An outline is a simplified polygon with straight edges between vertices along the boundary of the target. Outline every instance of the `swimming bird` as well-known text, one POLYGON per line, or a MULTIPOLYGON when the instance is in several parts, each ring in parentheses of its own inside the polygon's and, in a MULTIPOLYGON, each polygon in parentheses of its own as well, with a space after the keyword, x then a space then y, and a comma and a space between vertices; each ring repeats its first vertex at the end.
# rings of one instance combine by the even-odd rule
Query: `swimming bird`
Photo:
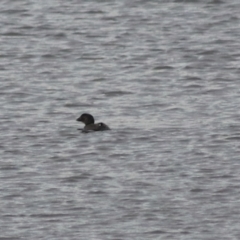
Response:
POLYGON ((83 132, 94 131, 99 131, 110 130, 110 128, 105 124, 101 122, 99 123, 93 123, 95 122, 94 118, 91 114, 85 113, 83 113, 80 117, 75 120, 78 121, 79 121, 84 123, 85 125, 84 129, 83 127, 83 132))

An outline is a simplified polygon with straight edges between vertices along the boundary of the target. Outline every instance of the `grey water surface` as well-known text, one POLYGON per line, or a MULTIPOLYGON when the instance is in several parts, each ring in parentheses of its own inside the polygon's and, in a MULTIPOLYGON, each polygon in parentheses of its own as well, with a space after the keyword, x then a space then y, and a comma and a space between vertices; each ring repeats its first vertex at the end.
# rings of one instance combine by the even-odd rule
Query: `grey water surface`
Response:
POLYGON ((109 1, 97 0, 86 1, 74 0, 33 1, 1 0, 0 5, 0 197, 0 240, 38 240, 78 240, 82 239, 95 240, 197 239, 240 240, 240 37, 240 2, 236 0, 172 0, 168 1, 118 0, 109 1), (77 129, 84 126, 75 119, 85 112, 91 113, 96 119, 109 125, 112 130, 85 134, 77 129))

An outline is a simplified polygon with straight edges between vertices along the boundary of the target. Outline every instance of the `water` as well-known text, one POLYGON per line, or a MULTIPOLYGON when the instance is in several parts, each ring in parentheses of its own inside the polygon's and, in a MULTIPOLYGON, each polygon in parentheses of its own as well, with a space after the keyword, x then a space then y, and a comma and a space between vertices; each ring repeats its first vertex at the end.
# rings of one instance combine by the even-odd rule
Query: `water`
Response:
POLYGON ((150 239, 239 239, 240 179, 239 148, 240 132, 240 92, 239 1, 212 0, 200 1, 181 0, 169 1, 73 1, 1 1, 0 6, 0 77, 1 136, 0 189, 0 239, 53 239, 60 240, 91 239, 95 240, 150 239), (84 126, 74 120, 86 111, 93 114, 96 119, 109 125, 113 131, 84 134, 77 130, 84 126))

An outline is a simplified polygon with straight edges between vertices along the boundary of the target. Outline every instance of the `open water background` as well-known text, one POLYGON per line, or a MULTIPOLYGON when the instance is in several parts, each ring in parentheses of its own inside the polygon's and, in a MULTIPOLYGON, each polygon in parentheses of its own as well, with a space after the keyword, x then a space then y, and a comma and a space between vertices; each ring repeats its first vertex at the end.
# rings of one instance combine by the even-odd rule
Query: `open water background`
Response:
POLYGON ((31 1, 1 0, 0 5, 0 214, 0 240, 24 239, 65 240, 87 239, 91 240, 160 239, 189 239, 228 240, 240 239, 240 37, 240 2, 236 0, 195 0, 149 1, 133 0, 103 1, 55 0, 31 1), (78 129, 84 126, 74 120, 86 111, 93 114, 97 120, 110 125, 112 131, 83 134, 78 129))

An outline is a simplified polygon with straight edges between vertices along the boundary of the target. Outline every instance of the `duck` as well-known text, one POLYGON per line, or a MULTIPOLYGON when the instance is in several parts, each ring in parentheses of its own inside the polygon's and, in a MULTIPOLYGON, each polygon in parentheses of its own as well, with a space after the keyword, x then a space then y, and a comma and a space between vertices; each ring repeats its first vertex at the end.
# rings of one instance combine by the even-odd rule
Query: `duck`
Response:
POLYGON ((99 131, 110 130, 110 128, 105 124, 101 122, 99 123, 93 123, 95 122, 94 118, 91 114, 85 113, 83 113, 80 117, 75 120, 78 121, 79 121, 84 123, 85 125, 83 129, 83 132, 95 131, 99 131))

